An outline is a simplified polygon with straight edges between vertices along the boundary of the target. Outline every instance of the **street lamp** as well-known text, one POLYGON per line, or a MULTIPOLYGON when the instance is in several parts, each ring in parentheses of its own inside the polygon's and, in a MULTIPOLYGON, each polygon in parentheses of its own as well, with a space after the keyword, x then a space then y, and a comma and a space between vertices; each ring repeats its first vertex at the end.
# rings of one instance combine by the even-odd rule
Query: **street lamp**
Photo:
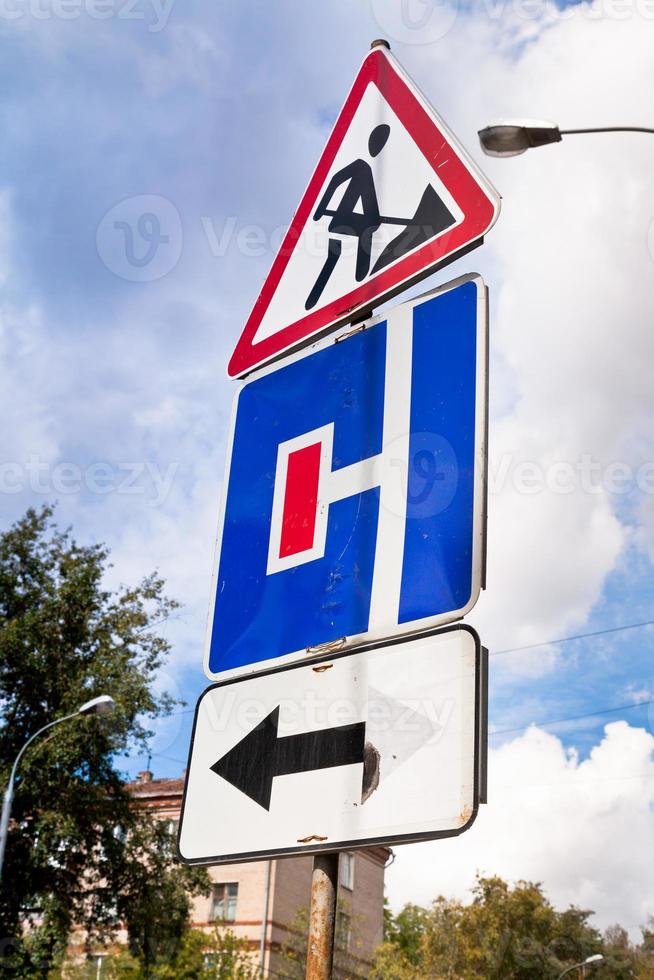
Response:
MULTIPOLYGON (((101 695, 83 704, 77 711, 75 715, 90 715, 94 714, 100 716, 106 716, 113 713, 115 709, 115 702, 111 696, 107 695, 101 695)), ((68 717, 76 717, 74 715, 68 717)))
POLYGON ((13 764, 7 787, 4 794, 2 812, 0 819, 0 879, 1 881, 12 804, 14 792, 14 784, 18 766, 25 752, 35 739, 46 731, 62 723, 76 718, 80 716, 92 715, 105 716, 111 714, 115 709, 115 701, 108 695, 101 695, 84 703, 73 713, 55 720, 42 727, 27 740, 20 750, 13 764))
POLYGON ((603 954, 595 954, 588 957, 583 961, 568 968, 561 973, 557 979, 560 980, 574 970, 582 969, 582 976, 585 976, 585 970, 587 966, 592 967, 604 965, 605 960, 603 954))
POLYGON ((556 124, 547 121, 525 120, 508 120, 484 127, 478 134, 481 146, 486 155, 498 157, 507 157, 519 155, 532 148, 559 142, 564 135, 570 135, 592 133, 627 132, 654 133, 654 129, 642 127, 609 127, 561 130, 556 124))

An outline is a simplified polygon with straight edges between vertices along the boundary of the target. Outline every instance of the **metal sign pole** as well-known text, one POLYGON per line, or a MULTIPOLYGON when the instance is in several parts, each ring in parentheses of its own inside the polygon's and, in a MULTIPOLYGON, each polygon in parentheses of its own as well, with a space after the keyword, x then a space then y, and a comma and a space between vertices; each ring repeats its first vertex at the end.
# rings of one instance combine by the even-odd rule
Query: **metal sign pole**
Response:
POLYGON ((314 856, 311 891, 309 931, 307 957, 306 980, 332 980, 334 949, 339 857, 339 852, 328 852, 314 856))

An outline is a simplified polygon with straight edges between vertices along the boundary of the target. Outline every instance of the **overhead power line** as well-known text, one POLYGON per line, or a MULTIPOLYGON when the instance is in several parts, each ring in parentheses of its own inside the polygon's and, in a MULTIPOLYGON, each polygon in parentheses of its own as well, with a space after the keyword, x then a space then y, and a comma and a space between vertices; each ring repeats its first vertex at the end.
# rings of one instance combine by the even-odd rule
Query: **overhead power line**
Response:
MULTIPOLYGON (((654 700, 649 700, 613 707, 608 707, 566 718, 532 722, 527 725, 514 728, 497 730, 489 733, 490 736, 495 736, 520 733, 532 726, 544 728, 619 712, 654 705, 654 700)), ((654 625, 654 620, 622 625, 556 639, 510 648, 490 652, 490 657, 531 650, 550 645, 554 645, 636 629, 654 625)), ((173 717, 193 713, 195 709, 188 708, 163 717, 173 717)), ((172 759, 153 752, 155 756, 182 764, 182 760, 172 759)))
POLYGON ((582 639, 591 638, 633 629, 641 628, 654 625, 654 620, 628 624, 570 636, 553 640, 543 641, 521 646, 494 651, 490 652, 490 656, 496 656, 529 650, 551 645, 556 645, 582 639))
POLYGON ((511 734, 525 731, 532 726, 542 728, 585 719, 590 717, 601 716, 608 714, 654 705, 654 699, 628 704, 610 708, 605 708, 575 716, 566 718, 547 721, 532 722, 528 725, 515 728, 500 730, 489 732, 489 736, 511 734))
MULTIPOLYGON (((539 727, 546 727, 584 719, 589 717, 600 716, 621 711, 631 710, 647 706, 654 705, 654 699, 637 702, 633 702, 628 704, 615 707, 607 707, 575 716, 561 719, 554 719, 536 722, 531 722, 527 725, 516 728, 498 730, 488 733, 493 736, 496 735, 514 733, 524 731, 532 725, 539 727)), ((175 713, 182 714, 190 713, 193 709, 187 711, 175 713)))

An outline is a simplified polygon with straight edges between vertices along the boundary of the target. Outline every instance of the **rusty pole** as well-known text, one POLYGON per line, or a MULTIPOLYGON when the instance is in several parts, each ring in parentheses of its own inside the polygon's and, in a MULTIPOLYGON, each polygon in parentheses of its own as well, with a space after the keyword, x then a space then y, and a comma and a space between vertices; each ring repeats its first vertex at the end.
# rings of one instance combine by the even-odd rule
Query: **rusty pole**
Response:
POLYGON ((312 878, 306 976, 306 980, 332 980, 332 970, 333 966, 339 857, 339 852, 327 852, 314 856, 312 878))

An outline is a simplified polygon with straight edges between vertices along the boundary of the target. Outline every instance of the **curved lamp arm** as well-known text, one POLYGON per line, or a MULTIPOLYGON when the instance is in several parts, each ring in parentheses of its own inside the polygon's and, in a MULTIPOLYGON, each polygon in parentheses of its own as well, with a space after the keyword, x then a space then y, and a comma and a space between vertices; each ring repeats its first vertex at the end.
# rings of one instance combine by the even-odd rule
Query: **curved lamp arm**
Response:
POLYGON ((14 784, 18 766, 26 751, 30 746, 41 734, 57 725, 79 716, 77 710, 75 713, 65 716, 47 724, 35 732, 24 744, 15 758, 3 799, 2 814, 0 818, 0 880, 1 878, 8 833, 10 816, 14 793, 14 784))
POLYGON ((595 133, 620 132, 654 133, 654 128, 630 126, 620 126, 618 127, 606 127, 594 128, 574 129, 560 130, 561 135, 595 133))
POLYGON ((8 784, 7 791, 12 790, 19 764, 26 751, 29 747, 41 734, 57 725, 74 718, 78 716, 78 711, 55 720, 45 725, 28 738, 18 753, 13 764, 8 784))
POLYGON ((565 970, 559 975, 558 980, 560 980, 571 973, 574 970, 579 970, 583 964, 575 964, 565 970))
POLYGON ((588 957, 582 962, 573 965, 562 972, 556 980, 560 980, 569 974, 574 970, 582 969, 584 977, 586 975, 585 968, 588 967, 592 968, 604 965, 605 960, 602 954, 596 954, 588 957))
POLYGON ((60 724, 78 717, 91 714, 102 715, 110 714, 115 708, 115 701, 108 695, 100 695, 85 703, 73 713, 57 719, 43 726, 27 739, 15 758, 3 799, 2 813, 0 817, 0 880, 1 880, 14 792, 14 785, 18 767, 26 751, 35 740, 46 731, 60 724))
POLYGON ((489 125, 479 131, 478 135, 482 149, 489 156, 507 157, 519 155, 532 148, 560 142, 564 135, 624 132, 654 134, 654 129, 646 127, 632 126, 618 126, 568 129, 560 129, 558 125, 549 121, 519 120, 508 120, 489 125))

